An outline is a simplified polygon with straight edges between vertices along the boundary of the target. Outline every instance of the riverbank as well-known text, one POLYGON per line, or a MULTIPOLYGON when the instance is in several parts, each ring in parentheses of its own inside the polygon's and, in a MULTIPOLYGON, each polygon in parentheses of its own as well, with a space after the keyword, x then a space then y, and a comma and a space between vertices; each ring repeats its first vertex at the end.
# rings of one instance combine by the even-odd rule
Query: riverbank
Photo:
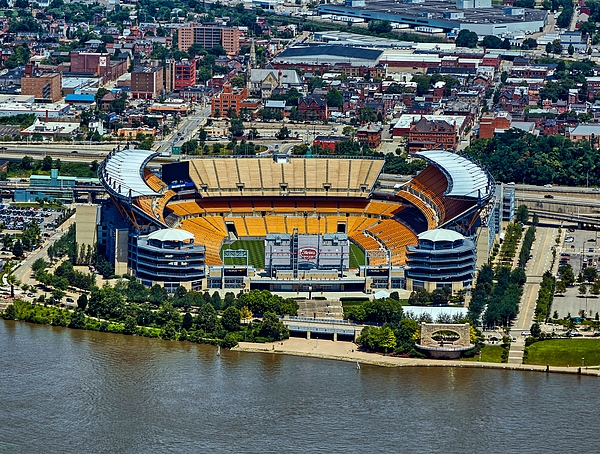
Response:
POLYGON ((349 342, 312 339, 291 338, 281 342, 261 344, 242 342, 232 350, 254 353, 267 353, 309 357, 350 362, 387 367, 446 367, 469 368, 479 368, 559 373, 587 375, 600 377, 600 370, 596 368, 560 367, 552 366, 547 370, 546 366, 527 365, 449 360, 439 360, 398 357, 366 352, 357 350, 356 344, 349 342))

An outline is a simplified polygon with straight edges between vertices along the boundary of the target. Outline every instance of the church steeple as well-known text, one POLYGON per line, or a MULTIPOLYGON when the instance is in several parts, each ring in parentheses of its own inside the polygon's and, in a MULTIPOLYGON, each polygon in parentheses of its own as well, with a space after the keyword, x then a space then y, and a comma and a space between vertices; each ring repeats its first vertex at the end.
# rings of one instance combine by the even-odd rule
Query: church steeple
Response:
POLYGON ((257 67, 256 50, 254 40, 254 38, 252 38, 249 56, 248 69, 253 69, 257 67))

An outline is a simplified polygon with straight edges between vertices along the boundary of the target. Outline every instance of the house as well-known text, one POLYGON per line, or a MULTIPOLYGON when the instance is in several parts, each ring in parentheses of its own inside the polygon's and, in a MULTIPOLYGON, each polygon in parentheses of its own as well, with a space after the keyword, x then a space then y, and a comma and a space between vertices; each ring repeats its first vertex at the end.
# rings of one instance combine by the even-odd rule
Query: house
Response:
POLYGON ((579 124, 573 128, 567 128, 566 134, 571 140, 576 142, 583 141, 593 142, 594 146, 600 146, 600 124, 579 124))
POLYGON ((326 100, 320 96, 316 95, 310 95, 303 98, 299 101, 298 108, 298 112, 300 117, 304 119, 315 119, 321 121, 327 120, 328 116, 328 109, 326 100))

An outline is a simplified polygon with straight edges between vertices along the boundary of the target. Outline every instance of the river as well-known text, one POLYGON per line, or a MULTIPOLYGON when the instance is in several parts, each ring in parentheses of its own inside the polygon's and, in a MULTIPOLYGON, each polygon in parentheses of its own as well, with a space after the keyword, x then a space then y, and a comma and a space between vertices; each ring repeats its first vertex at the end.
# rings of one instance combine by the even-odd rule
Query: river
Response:
POLYGON ((352 363, 300 357, 225 351, 217 358, 215 347, 12 322, 0 320, 0 453, 60 452, 65 453, 104 452, 108 453, 219 452, 431 452, 522 453, 596 450, 598 427, 598 377, 480 369, 408 367, 390 368, 363 365, 359 372, 352 363))

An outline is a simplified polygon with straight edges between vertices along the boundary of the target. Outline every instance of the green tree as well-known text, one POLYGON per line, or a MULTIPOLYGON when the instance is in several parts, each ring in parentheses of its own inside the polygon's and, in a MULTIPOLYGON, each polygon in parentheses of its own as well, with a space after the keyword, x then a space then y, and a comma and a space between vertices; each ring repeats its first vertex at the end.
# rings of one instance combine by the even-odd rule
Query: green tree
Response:
POLYGON ((243 123, 241 119, 236 117, 231 119, 230 127, 230 131, 233 137, 241 137, 244 133, 244 128, 243 123))
POLYGON ((330 107, 336 107, 340 109, 343 107, 343 95, 341 91, 335 88, 332 88, 332 89, 328 91, 326 96, 327 104, 330 107))
POLYGON ((190 140, 185 142, 184 142, 181 148, 181 151, 186 154, 193 155, 193 154, 197 154, 198 145, 198 141, 194 140, 190 140))
POLYGON ((282 320, 278 318, 275 312, 264 312, 260 332, 261 335, 269 338, 275 340, 281 340, 289 337, 289 331, 284 325, 282 320))
POLYGON ((563 47, 559 39, 557 39, 552 42, 552 52, 555 54, 559 55, 562 53, 563 49, 563 47))
POLYGON ((17 257, 22 257, 23 255, 23 248, 22 244, 20 240, 18 240, 14 243, 12 251, 14 256, 17 257))
POLYGON ((80 329, 85 329, 86 325, 86 317, 83 310, 81 309, 77 309, 71 314, 70 321, 68 326, 69 328, 80 329))
POLYGON ((130 315, 125 318, 124 322, 123 333, 126 334, 130 335, 137 334, 138 327, 137 324, 137 320, 134 316, 130 315))
POLYGON ((564 294, 566 291, 567 286, 564 280, 558 280, 556 283, 556 287, 555 289, 557 294, 564 294))
POLYGON ((573 45, 573 44, 570 43, 568 47, 567 51, 570 56, 574 56, 573 55, 575 51, 575 49, 573 45))
POLYGON ((467 30, 461 30, 458 35, 455 42, 457 47, 464 47, 473 48, 477 47, 478 41, 478 35, 474 32, 467 30))
POLYGON ((211 303, 206 303, 198 310, 198 314, 196 318, 196 323, 197 327, 208 333, 211 333, 217 330, 218 326, 218 320, 216 311, 211 303))
POLYGON ((86 294, 82 294, 78 297, 77 304, 78 308, 82 310, 85 310, 87 306, 88 302, 87 296, 86 294))
POLYGON ((390 33, 392 29, 390 21, 384 20, 370 20, 368 24, 368 30, 372 32, 377 34, 381 34, 390 33))
POLYGON ((581 296, 585 296, 586 295, 588 291, 588 287, 584 284, 582 284, 578 287, 578 291, 581 296))
POLYGON ((240 326, 241 316, 240 310, 233 306, 228 306, 223 312, 221 319, 221 323, 223 327, 228 331, 232 332, 233 331, 238 331, 240 326))
POLYGON ((528 207, 523 204, 518 207, 515 217, 515 221, 523 223, 527 223, 529 218, 529 214, 528 207))

